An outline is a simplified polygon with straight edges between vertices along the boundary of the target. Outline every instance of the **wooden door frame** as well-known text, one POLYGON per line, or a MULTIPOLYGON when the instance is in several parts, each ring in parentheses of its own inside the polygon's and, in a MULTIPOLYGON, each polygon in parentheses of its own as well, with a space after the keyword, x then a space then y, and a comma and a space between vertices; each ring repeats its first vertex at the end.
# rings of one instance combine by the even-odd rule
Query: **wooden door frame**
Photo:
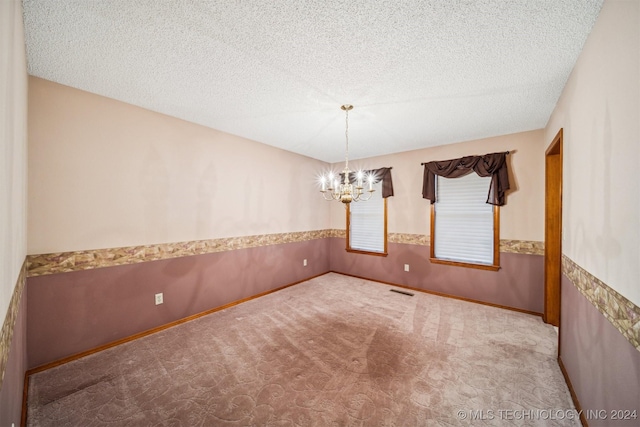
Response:
POLYGON ((556 326, 560 326, 561 304, 562 245, 562 195, 563 137, 563 131, 561 127, 545 153, 545 240, 544 269, 544 309, 543 318, 544 322, 556 326))

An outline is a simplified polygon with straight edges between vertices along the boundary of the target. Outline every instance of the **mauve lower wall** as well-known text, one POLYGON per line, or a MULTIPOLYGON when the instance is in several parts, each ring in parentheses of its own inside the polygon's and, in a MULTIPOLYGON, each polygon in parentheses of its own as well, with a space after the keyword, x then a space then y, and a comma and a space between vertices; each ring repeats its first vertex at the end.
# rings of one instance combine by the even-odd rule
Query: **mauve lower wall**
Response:
POLYGON ((640 426, 640 352, 586 299, 569 279, 562 275, 561 337, 560 350, 562 360, 583 410, 587 413, 589 426, 640 426), (625 410, 636 411, 636 418, 627 420, 612 420, 612 412, 625 410))
POLYGON ((350 253, 345 251, 345 238, 330 238, 330 269, 336 272, 355 275, 376 280, 383 281, 475 300, 539 313, 543 312, 543 256, 511 253, 500 253, 501 269, 497 272, 438 264, 434 264, 429 261, 429 246, 388 243, 388 257, 350 253), (410 272, 404 272, 404 264, 409 264, 410 272))
POLYGON ((162 260, 28 278, 28 367, 32 368, 142 332, 194 314, 321 274, 329 271, 327 238, 307 241, 162 260), (155 306, 154 293, 164 293, 164 304, 155 306), (302 261, 308 259, 308 266, 304 267, 302 261))
POLYGON ((0 426, 11 426, 13 423, 17 427, 21 418, 22 400, 24 380, 24 374, 27 369, 27 326, 26 322, 27 304, 26 292, 23 292, 15 324, 4 377, 0 391, 0 426))

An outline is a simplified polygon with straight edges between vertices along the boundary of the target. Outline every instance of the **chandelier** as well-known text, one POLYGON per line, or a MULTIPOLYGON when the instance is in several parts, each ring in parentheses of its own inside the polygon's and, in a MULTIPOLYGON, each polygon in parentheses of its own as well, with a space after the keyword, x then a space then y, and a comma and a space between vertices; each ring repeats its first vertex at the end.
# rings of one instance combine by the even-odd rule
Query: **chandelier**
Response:
POLYGON ((333 172, 329 172, 327 176, 323 175, 320 180, 321 184, 321 192, 325 200, 330 201, 336 200, 342 202, 346 205, 352 202, 365 201, 370 199, 374 191, 373 186, 375 177, 370 173, 366 176, 362 170, 356 171, 355 182, 355 186, 351 183, 350 178, 351 172, 349 168, 348 149, 349 151, 348 126, 348 112, 354 108, 351 104, 346 104, 339 107, 345 112, 346 116, 345 136, 346 138, 345 163, 345 167, 343 171, 343 183, 340 183, 339 176, 334 175, 333 172), (363 197, 363 182, 365 178, 368 183, 367 196, 363 197))

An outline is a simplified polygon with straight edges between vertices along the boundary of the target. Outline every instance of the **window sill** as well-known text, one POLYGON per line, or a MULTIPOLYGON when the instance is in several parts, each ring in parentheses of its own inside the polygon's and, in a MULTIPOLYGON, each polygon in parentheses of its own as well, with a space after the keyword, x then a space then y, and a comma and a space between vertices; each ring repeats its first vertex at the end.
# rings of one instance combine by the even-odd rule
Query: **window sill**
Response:
POLYGON ((500 269, 500 265, 476 264, 456 261, 446 260, 435 258, 430 258, 431 263, 447 265, 454 266, 469 268, 485 270, 492 271, 497 271, 500 269))
POLYGON ((389 255, 385 252, 375 252, 360 250, 347 248, 346 251, 352 253, 368 255, 378 256, 385 257, 389 255))

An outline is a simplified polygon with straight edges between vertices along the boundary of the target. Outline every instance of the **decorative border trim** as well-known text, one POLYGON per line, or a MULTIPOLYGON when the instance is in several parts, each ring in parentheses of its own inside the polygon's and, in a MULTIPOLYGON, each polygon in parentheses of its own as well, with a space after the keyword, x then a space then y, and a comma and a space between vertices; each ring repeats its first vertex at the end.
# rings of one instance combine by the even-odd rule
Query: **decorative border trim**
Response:
POLYGON ((636 349, 640 351, 640 308, 623 296, 577 264, 567 256, 563 254, 562 259, 562 272, 587 299, 592 304, 605 316, 636 349))
POLYGON ((500 252, 509 253, 525 254, 534 255, 544 255, 544 242, 538 241, 514 240, 500 240, 500 252))
MULTIPOLYGON (((342 229, 325 229, 323 230, 257 235, 216 239, 113 248, 33 255, 27 256, 28 277, 33 277, 45 275, 69 272, 167 259, 273 245, 299 242, 332 237, 339 238, 346 238, 346 231, 342 229)), ((543 242, 511 240, 501 240, 500 251, 505 252, 540 255, 544 253, 543 242)), ((388 233, 388 241, 392 243, 410 244, 427 246, 431 243, 428 235, 403 233, 388 233)))
POLYGON ((324 231, 328 232, 326 237, 345 238, 346 240, 346 230, 342 229, 329 229, 324 231))
MULTIPOLYGON (((544 255, 544 242, 536 241, 514 240, 504 240, 500 240, 500 252, 536 255, 544 255)), ((401 233, 388 233, 388 241, 394 243, 409 244, 413 244, 426 246, 430 246, 430 236, 428 235, 401 233)))
POLYGON ((430 236, 428 235, 417 234, 401 233, 388 233, 388 242, 394 243, 405 244, 409 244, 425 246, 430 246, 430 236))
POLYGON ((27 271, 27 263, 25 259, 23 264, 8 308, 0 334, 0 389, 2 385, 13 337, 15 324, 17 319, 21 300, 26 283, 27 271))
POLYGON ((194 241, 114 248, 34 255, 27 256, 28 270, 28 277, 33 277, 52 274, 131 264, 189 256, 266 246, 279 244, 300 242, 329 237, 332 230, 317 230, 312 231, 257 235, 194 241))

